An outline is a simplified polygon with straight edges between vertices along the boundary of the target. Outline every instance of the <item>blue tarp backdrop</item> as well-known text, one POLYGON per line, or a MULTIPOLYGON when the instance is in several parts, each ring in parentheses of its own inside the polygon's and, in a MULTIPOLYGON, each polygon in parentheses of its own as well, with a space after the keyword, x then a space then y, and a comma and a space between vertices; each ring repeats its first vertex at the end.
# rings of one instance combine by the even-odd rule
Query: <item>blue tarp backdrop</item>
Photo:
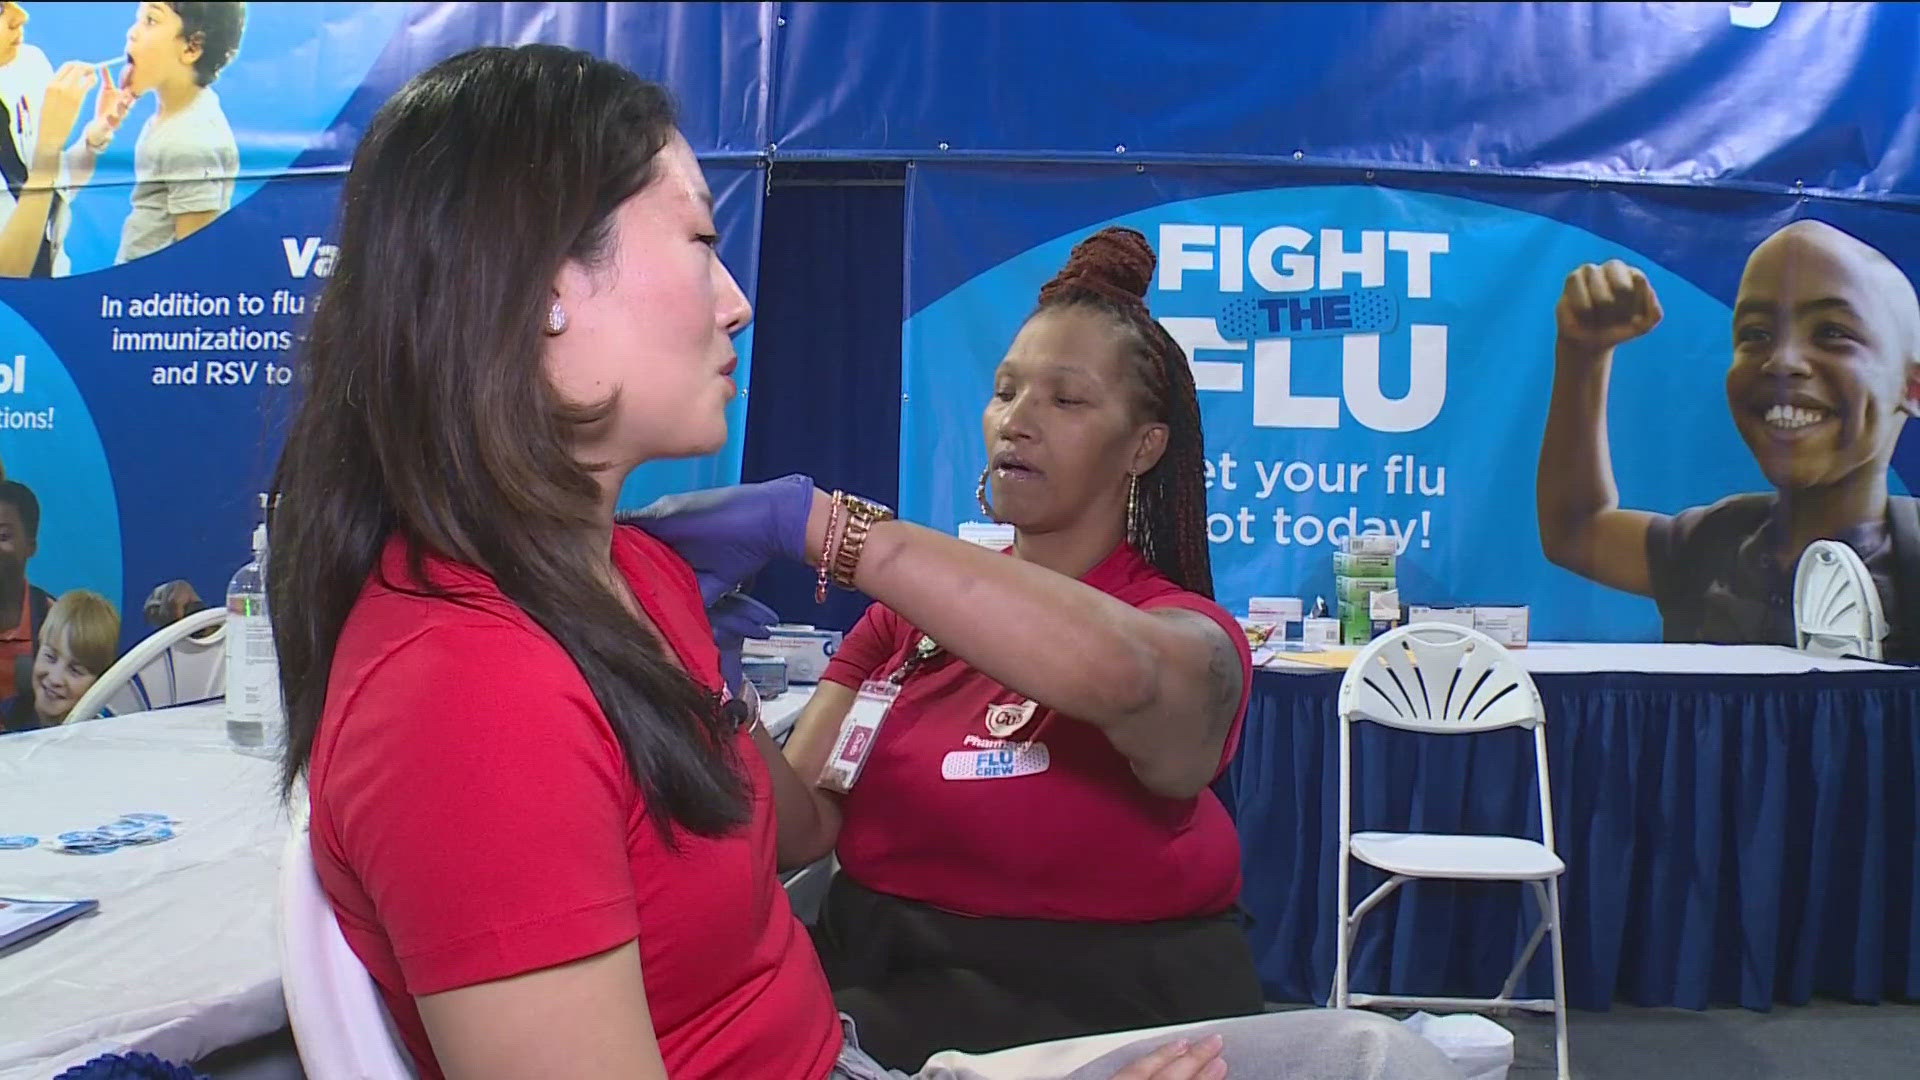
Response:
MULTIPOLYGON (((64 277, 0 282, 0 356, 16 369, 0 405, 0 461, 46 508, 30 579, 53 592, 93 587, 122 608, 128 642, 140 637, 139 602, 160 581, 187 577, 211 600, 240 560, 292 388, 287 348, 326 269, 340 178, 371 114, 409 75, 470 45, 547 41, 583 47, 669 84, 719 197, 724 258, 752 296, 791 287, 756 279, 767 169, 824 160, 913 162, 908 229, 843 230, 846 250, 907 274, 903 356, 796 350, 783 363, 900 367, 903 412, 892 379, 822 379, 847 415, 901 415, 901 497, 908 514, 944 527, 965 516, 982 451, 977 421, 990 371, 1039 287, 1077 237, 1113 220, 1140 225, 1165 250, 1156 303, 1202 362, 1217 510, 1233 528, 1215 548, 1224 599, 1321 588, 1307 525, 1376 517, 1410 537, 1406 577, 1434 599, 1532 601, 1543 637, 1655 637, 1653 608, 1544 565, 1531 503, 1558 282, 1576 263, 1617 255, 1647 269, 1667 306, 1667 323, 1622 356, 1612 418, 1623 498, 1662 511, 1765 487, 1727 418, 1728 311, 1747 250, 1783 222, 1807 215, 1832 222, 1920 269, 1920 10, 1902 4, 326 4, 251 4, 239 53, 214 84, 240 162, 230 208, 205 229, 152 255, 115 264, 133 176, 133 145, 154 104, 142 98, 67 213, 64 277), (1309 333, 1234 338, 1247 305, 1364 292, 1381 327, 1375 343, 1309 333), (1368 464, 1357 490, 1318 491, 1320 465, 1368 464), (1313 468, 1315 491, 1291 491, 1296 461, 1313 468), (1316 259, 1314 273, 1279 281, 1294 257, 1316 259), (1272 542, 1276 509, 1298 530, 1272 542)), ((737 409, 733 443, 714 458, 664 464, 637 477, 628 499, 737 477, 748 422, 766 445, 829 438, 808 401, 782 398, 777 408, 737 409)), ((32 4, 26 50, 51 64, 115 56, 133 4, 32 4)), ((27 145, 36 111, 22 58, 0 69, 16 144, 27 145)), ((1920 452, 1909 437, 1894 470, 1896 491, 1915 479, 1920 452)))

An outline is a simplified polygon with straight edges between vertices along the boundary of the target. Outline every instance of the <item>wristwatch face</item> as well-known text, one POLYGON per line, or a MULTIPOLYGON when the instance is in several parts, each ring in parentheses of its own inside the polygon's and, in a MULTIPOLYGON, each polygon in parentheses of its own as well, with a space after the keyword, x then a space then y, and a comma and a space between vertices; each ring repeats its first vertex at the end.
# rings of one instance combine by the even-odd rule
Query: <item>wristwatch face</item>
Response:
POLYGON ((871 517, 877 520, 890 520, 895 516, 892 510, 880 504, 857 496, 847 495, 846 499, 850 508, 860 511, 863 515, 871 517))

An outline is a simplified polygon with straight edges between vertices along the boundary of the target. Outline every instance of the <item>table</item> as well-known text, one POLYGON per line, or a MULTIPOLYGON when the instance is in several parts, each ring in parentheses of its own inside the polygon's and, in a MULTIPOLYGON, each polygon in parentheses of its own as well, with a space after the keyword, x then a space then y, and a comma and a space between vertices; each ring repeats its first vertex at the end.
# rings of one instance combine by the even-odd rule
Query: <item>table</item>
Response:
POLYGON ((223 706, 217 702, 0 737, 0 831, 52 838, 62 832, 104 824, 129 811, 164 812, 182 821, 174 840, 97 856, 64 855, 47 848, 0 851, 0 895, 98 899, 98 912, 0 953, 0 1080, 42 1080, 102 1053, 134 1049, 180 1063, 285 1026, 276 940, 275 878, 289 822, 275 793, 277 765, 232 751, 225 743, 223 706))
MULTIPOLYGON (((62 855, 45 847, 0 853, 0 896, 98 899, 100 911, 0 953, 0 1080, 41 1080, 104 1053, 139 1049, 181 1063, 285 1027, 277 947, 277 871, 290 820, 276 795, 277 763, 233 752, 225 743, 223 703, 215 702, 0 737, 0 834, 27 833, 48 841, 62 832, 104 824, 127 812, 163 812, 182 820, 176 840, 99 856, 62 855)), ((778 738, 788 730, 812 692, 800 686, 763 705, 763 721, 778 738)))
MULTIPOLYGON (((1914 828, 1920 817, 1920 671, 1847 660, 1820 661, 1773 646, 1537 645, 1519 652, 1545 700, 1557 847, 1569 867, 1561 885, 1569 995, 1576 1008, 1603 1009, 1618 997, 1646 1006, 1732 1004, 1758 1009, 1819 996, 1858 1001, 1920 997, 1920 871, 1914 828)), ((1242 833, 1251 939, 1269 997, 1290 1001, 1325 1000, 1334 963, 1337 832, 1337 672, 1287 673, 1258 672, 1240 750, 1221 786, 1242 833)), ((1356 827, 1512 832, 1537 815, 1530 740, 1515 730, 1479 736, 1422 736, 1365 725, 1356 731, 1356 827)), ((1404 994, 1485 994, 1495 991, 1523 940, 1520 891, 1512 886, 1424 883, 1366 921, 1356 956, 1355 987, 1404 994)), ((1521 993, 1543 997, 1551 986, 1542 957, 1521 993)), ((1356 896, 1376 880, 1355 871, 1356 896)))

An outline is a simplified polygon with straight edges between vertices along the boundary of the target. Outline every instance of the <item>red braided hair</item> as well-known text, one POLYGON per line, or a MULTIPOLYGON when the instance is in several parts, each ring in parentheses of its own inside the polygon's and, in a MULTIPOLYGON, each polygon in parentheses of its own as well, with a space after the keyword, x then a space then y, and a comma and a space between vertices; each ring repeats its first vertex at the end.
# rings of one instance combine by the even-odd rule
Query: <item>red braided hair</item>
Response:
POLYGON ((1158 260, 1146 237, 1133 229, 1109 226, 1075 246, 1064 268, 1040 290, 1036 312, 1069 308, 1090 308, 1107 314, 1122 333, 1145 417, 1168 425, 1168 445, 1159 462, 1139 477, 1139 546, 1143 555, 1171 580, 1190 591, 1212 598, 1214 593, 1206 519, 1203 431, 1197 394, 1187 356, 1148 310, 1145 300, 1158 260))

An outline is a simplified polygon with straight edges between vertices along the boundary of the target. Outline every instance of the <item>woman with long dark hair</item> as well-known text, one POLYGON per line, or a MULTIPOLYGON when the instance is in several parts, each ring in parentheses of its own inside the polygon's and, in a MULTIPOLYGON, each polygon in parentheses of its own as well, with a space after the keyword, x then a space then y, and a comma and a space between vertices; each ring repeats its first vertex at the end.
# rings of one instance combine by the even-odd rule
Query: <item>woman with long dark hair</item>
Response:
MULTIPOLYGON (((823 580, 867 590, 962 649, 987 657, 996 629, 940 593, 959 583, 1017 615, 1100 618, 1109 599, 1059 574, 890 520, 885 510, 796 479, 693 497, 669 524, 726 533, 696 569, 655 536, 613 520, 622 481, 645 460, 710 452, 722 444, 735 359, 731 339, 751 318, 748 303, 715 254, 711 195, 661 88, 572 49, 526 46, 465 52, 417 76, 381 109, 361 142, 345 187, 339 257, 302 350, 303 395, 277 470, 268 581, 289 731, 285 783, 307 782, 315 867, 349 944, 371 973, 422 1075, 497 1078, 767 1078, 877 1080, 893 1075, 860 1051, 775 877, 775 859, 815 798, 723 682, 701 585, 718 581, 720 563, 790 558, 823 567, 823 580)), ((1076 1076, 1135 1080, 1210 1077, 1284 1027, 1263 1028, 1222 1055, 1219 1039, 1138 1049, 1076 1076)), ((1110 684, 1096 663, 1041 673, 1004 659, 1008 678, 1094 716, 1158 691, 1160 677, 1110 684)), ((1356 1018, 1311 1024, 1288 1045, 1371 1060, 1423 1051, 1386 1020, 1356 1018)), ((1197 678, 1216 649, 1194 632, 1154 661, 1197 678)), ((1207 770, 1171 764, 1155 782, 1178 783, 1207 770)))

